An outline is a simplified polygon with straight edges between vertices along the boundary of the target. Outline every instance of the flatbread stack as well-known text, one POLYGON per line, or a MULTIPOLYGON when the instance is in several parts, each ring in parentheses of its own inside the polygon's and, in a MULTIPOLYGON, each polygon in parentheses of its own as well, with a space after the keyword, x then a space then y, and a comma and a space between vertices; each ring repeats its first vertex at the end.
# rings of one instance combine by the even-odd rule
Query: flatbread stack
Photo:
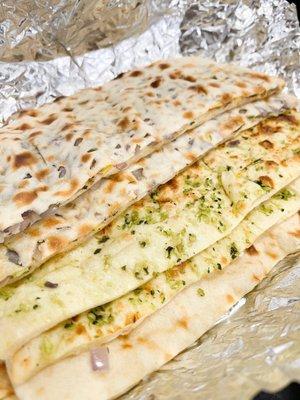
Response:
POLYGON ((184 57, 157 62, 143 69, 131 71, 98 88, 84 90, 73 96, 59 99, 38 109, 24 111, 9 121, 0 131, 1 170, 0 197, 0 353, 0 399, 41 400, 108 400, 119 396, 188 347, 214 324, 236 302, 255 287, 280 260, 300 249, 299 211, 300 207, 300 115, 296 98, 281 93, 285 83, 280 79, 231 65, 220 65, 200 57, 184 57))

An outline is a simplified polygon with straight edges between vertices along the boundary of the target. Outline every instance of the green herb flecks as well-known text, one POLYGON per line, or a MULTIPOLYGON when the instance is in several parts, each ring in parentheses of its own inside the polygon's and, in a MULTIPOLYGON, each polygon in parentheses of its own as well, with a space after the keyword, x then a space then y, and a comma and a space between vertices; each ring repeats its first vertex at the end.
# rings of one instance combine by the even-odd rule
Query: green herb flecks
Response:
POLYGON ((232 260, 236 259, 238 257, 239 253, 239 252, 235 243, 233 242, 230 247, 230 255, 232 260))
POLYGON ((15 290, 13 289, 15 288, 8 287, 4 287, 0 289, 0 298, 6 301, 12 296, 13 296, 15 290))
MULTIPOLYGON (((185 254, 185 239, 189 240, 189 236, 190 237, 187 233, 185 228, 178 232, 174 232, 170 230, 167 231, 159 229, 165 235, 171 240, 169 241, 170 245, 166 247, 165 252, 166 250, 166 256, 169 260, 170 259, 174 256, 177 260, 175 261, 179 262, 182 259, 185 254)), ((192 240, 196 240, 195 236, 192 240)))
POLYGON ((281 190, 276 194, 275 193, 274 198, 282 200, 286 200, 286 201, 295 196, 295 193, 290 190, 286 188, 285 188, 281 190))
POLYGON ((197 239, 195 234, 189 233, 188 235, 188 239, 189 243, 195 243, 197 239))
POLYGON ((189 175, 187 175, 184 182, 183 193, 183 194, 187 194, 191 192, 196 188, 199 188, 201 184, 201 182, 199 178, 197 177, 192 177, 189 175))
POLYGON ((202 288, 198 288, 197 291, 198 296, 202 297, 205 296, 205 293, 203 289, 202 288))
POLYGON ((260 212, 261 212, 266 215, 268 216, 272 214, 274 210, 273 209, 272 205, 261 204, 259 207, 260 212))
POLYGON ((143 241, 139 241, 139 243, 140 247, 145 248, 148 244, 149 246, 149 240, 141 240, 143 241))
POLYGON ((15 309, 14 312, 16 314, 24 313, 30 311, 31 309, 30 305, 28 304, 22 303, 20 304, 19 304, 18 308, 15 309))
POLYGON ((70 330, 74 328, 75 326, 74 322, 73 321, 69 321, 64 324, 64 329, 70 330))
POLYGON ((171 255, 174 250, 174 247, 170 246, 169 245, 166 249, 167 257, 169 260, 171 257, 171 255))
POLYGON ((136 264, 133 272, 136 279, 143 280, 146 275, 147 277, 150 273, 149 270, 149 266, 144 262, 140 262, 136 264))
POLYGON ((49 338, 45 337, 42 341, 40 345, 40 351, 43 357, 46 358, 50 356, 53 352, 54 350, 54 346, 52 342, 51 342, 49 338))
POLYGON ((103 236, 99 239, 98 240, 99 245, 100 244, 104 243, 109 240, 109 237, 105 235, 103 236))
POLYGON ((154 203, 152 207, 146 207, 140 210, 141 211, 134 210, 130 212, 126 212, 124 215, 123 223, 121 226, 122 230, 128 229, 132 229, 132 227, 140 225, 148 225, 158 223, 164 221, 168 218, 168 213, 162 210, 162 209, 158 203, 154 203))
POLYGON ((115 320, 111 312, 111 307, 109 303, 107 305, 103 305, 95 308, 90 311, 87 315, 88 320, 90 324, 100 326, 111 323, 115 320))

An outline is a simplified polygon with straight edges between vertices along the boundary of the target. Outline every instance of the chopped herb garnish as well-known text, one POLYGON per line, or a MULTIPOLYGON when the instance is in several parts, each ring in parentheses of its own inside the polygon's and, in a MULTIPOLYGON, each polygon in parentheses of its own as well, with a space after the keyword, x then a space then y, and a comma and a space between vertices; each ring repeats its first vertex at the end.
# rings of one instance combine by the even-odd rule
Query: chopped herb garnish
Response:
POLYGON ((217 221, 219 222, 218 229, 220 232, 224 232, 226 229, 226 225, 221 221, 217 221))
POLYGON ((174 252, 174 247, 170 246, 169 245, 166 249, 167 254, 167 258, 170 259, 171 258, 171 254, 173 250, 174 252))
POLYGON ((273 213, 273 209, 271 205, 262 204, 259 206, 259 210, 266 215, 271 215, 273 213))
POLYGON ((6 301, 13 295, 14 291, 14 290, 8 287, 4 287, 0 289, 0 298, 4 299, 6 301))
POLYGON ((40 350, 43 356, 46 357, 50 355, 53 351, 54 350, 54 346, 52 342, 46 337, 45 337, 42 342, 40 346, 40 350))
POLYGON ((166 220, 168 216, 167 212, 161 210, 161 206, 157 204, 154 204, 153 207, 145 207, 140 213, 136 210, 134 210, 130 213, 128 212, 124 215, 124 219, 121 228, 124 229, 130 229, 135 226, 144 224, 144 225, 157 223, 166 220))
POLYGON ((189 241, 190 243, 194 243, 196 240, 196 235, 191 233, 189 233, 189 241))
POLYGON ((65 322, 64 327, 66 329, 72 329, 74 327, 74 323, 71 321, 66 323, 65 322))
POLYGON ((146 264, 145 266, 145 262, 140 262, 142 263, 138 263, 135 267, 134 276, 138 279, 144 279, 142 278, 146 275, 149 275, 149 268, 146 264))
POLYGON ((276 194, 274 196, 275 198, 285 200, 289 200, 290 198, 295 196, 295 194, 289 190, 285 188, 284 189, 280 191, 276 194))
POLYGON ((232 260, 237 258, 239 253, 235 243, 232 243, 230 247, 230 253, 232 260))
POLYGON ((87 315, 88 320, 91 324, 99 326, 110 323, 114 321, 114 318, 110 311, 110 308, 106 306, 100 306, 91 310, 87 315))
POLYGON ((201 182, 198 177, 193 179, 188 175, 187 176, 185 180, 185 184, 183 190, 183 194, 187 194, 191 192, 194 188, 198 188, 200 186, 201 182))
POLYGON ((197 294, 202 297, 205 296, 205 293, 203 289, 199 288, 197 290, 197 294))
POLYGON ((108 240, 109 240, 109 237, 105 235, 106 236, 101 237, 103 238, 98 239, 98 242, 99 244, 104 243, 108 240))
POLYGON ((162 293, 160 295, 161 303, 164 303, 166 299, 165 295, 162 293))
POLYGON ((158 194, 158 190, 153 191, 150 195, 150 197, 153 201, 154 202, 158 201, 157 200, 158 194))

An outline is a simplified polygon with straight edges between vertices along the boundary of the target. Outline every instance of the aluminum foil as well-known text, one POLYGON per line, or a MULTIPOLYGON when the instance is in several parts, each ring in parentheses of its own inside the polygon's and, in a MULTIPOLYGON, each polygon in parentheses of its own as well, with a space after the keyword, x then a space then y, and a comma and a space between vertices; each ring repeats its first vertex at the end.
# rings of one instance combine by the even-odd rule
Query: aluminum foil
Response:
POLYGON ((253 291, 238 302, 226 316, 212 329, 203 336, 196 344, 142 382, 128 394, 122 397, 122 400, 247 400, 263 389, 267 391, 277 391, 292 381, 300 380, 300 259, 299 254, 288 257, 276 266, 271 274, 253 291))
POLYGON ((171 57, 179 54, 180 23, 182 19, 183 5, 178 0, 153 1, 63 0, 1 0, 0 5, 0 86, 0 124, 7 121, 12 114, 20 110, 41 105, 52 101, 59 96, 70 95, 83 88, 97 86, 114 78, 121 73, 134 68, 148 64, 158 59, 171 57))
MULTIPOLYGON (((0 5, 0 123, 5 123, 15 111, 43 104, 63 95, 69 95, 83 88, 99 85, 112 79, 122 72, 144 65, 161 58, 166 58, 181 54, 202 54, 222 62, 233 62, 275 75, 280 75, 286 80, 290 91, 300 98, 300 31, 295 7, 284 0, 79 0, 1 0, 0 5)), ((300 298, 300 264, 295 257, 286 260, 253 292, 239 302, 237 306, 196 344, 162 369, 149 377, 123 398, 127 400, 185 399, 247 400, 261 389, 277 390, 292 380, 300 380, 300 298)))
POLYGON ((247 67, 274 75, 282 76, 288 84, 289 90, 300 99, 300 31, 297 16, 296 6, 284 0, 240 0, 214 1, 206 0, 204 1, 194 1, 187 11, 181 26, 182 32, 180 43, 182 52, 187 55, 198 52, 221 62, 234 62, 247 67))

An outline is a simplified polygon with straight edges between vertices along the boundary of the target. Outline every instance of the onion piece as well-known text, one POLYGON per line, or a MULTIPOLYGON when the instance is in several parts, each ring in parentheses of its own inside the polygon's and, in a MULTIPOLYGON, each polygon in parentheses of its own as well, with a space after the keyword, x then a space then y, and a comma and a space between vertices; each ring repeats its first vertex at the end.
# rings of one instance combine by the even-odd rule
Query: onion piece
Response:
POLYGON ((58 283, 54 283, 49 281, 46 281, 44 284, 45 287, 53 289, 58 287, 58 283))
POLYGON ((108 371, 109 367, 108 351, 108 347, 100 347, 102 348, 97 348, 93 349, 90 351, 91 357, 91 363, 93 371, 108 371))
POLYGON ((15 251, 7 248, 6 255, 9 261, 17 265, 22 266, 22 264, 20 262, 20 258, 19 254, 15 251))
POLYGON ((118 170, 122 170, 128 167, 128 164, 126 162, 122 162, 120 163, 115 165, 115 166, 118 170))
POLYGON ((136 178, 136 180, 140 181, 141 180, 144 178, 143 172, 143 168, 140 168, 134 171, 132 171, 132 175, 136 178))

